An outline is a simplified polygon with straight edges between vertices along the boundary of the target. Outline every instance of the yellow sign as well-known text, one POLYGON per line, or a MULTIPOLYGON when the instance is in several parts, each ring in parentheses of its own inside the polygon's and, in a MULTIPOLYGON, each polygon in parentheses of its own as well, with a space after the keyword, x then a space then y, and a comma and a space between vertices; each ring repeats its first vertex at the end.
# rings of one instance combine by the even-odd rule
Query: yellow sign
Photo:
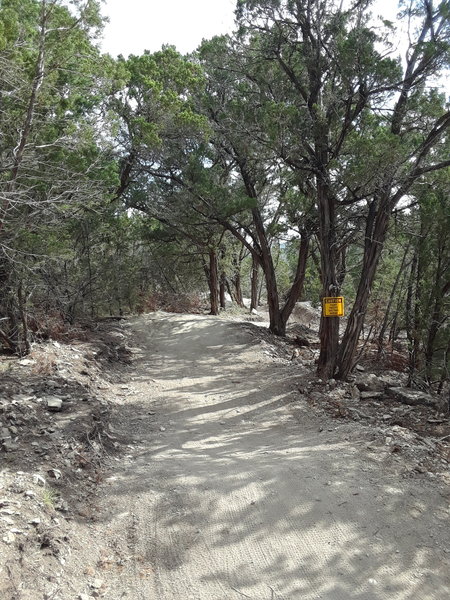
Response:
POLYGON ((344 316, 344 297, 323 297, 323 315, 326 317, 340 317, 344 316))

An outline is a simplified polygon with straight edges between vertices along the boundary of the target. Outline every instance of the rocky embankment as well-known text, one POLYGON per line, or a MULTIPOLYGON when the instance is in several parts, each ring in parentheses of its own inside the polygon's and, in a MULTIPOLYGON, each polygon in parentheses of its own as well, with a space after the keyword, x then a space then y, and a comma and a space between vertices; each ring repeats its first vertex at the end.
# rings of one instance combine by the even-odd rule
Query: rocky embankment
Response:
POLYGON ((88 591, 79 594, 80 598, 101 596, 99 582, 82 567, 83 561, 89 564, 89 524, 93 515, 96 488, 102 477, 105 461, 120 445, 109 429, 110 389, 122 365, 128 361, 129 351, 125 345, 121 324, 117 322, 83 334, 84 340, 62 343, 54 341, 34 346, 31 355, 22 359, 5 356, 0 360, 0 457, 1 461, 0 482, 0 597, 5 600, 49 598, 77 598, 80 587, 88 591), (69 560, 76 553, 77 561, 69 560))

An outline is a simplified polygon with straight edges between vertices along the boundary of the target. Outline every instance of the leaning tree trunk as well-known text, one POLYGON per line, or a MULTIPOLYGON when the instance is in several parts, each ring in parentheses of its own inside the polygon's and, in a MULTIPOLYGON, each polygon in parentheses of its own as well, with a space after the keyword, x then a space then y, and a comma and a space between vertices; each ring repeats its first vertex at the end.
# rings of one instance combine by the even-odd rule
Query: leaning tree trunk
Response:
MULTIPOLYGON (((322 298, 339 294, 339 287, 337 275, 336 238, 336 210, 335 201, 326 182, 325 174, 317 181, 317 200, 319 216, 319 241, 321 256, 322 298)), ((325 379, 333 378, 334 374, 339 342, 339 317, 326 317, 322 314, 320 326, 320 352, 317 371, 318 375, 325 379)))
POLYGON ((22 325, 22 334, 23 346, 21 354, 29 354, 31 349, 29 338, 28 323, 28 318, 26 310, 26 300, 23 289, 23 283, 24 282, 20 281, 17 294, 20 317, 22 325))
POLYGON ((305 278, 308 254, 310 237, 309 233, 305 230, 301 232, 301 238, 300 242, 296 273, 291 289, 290 289, 284 306, 281 312, 282 319, 285 324, 286 325, 289 318, 296 303, 301 297, 303 290, 305 278))
POLYGON ((416 274, 414 311, 412 311, 413 317, 412 342, 409 349, 410 363, 410 370, 408 382, 408 387, 414 383, 415 373, 419 370, 420 364, 420 348, 421 334, 425 327, 425 317, 422 305, 423 297, 423 279, 425 267, 424 244, 424 239, 426 235, 422 222, 421 227, 417 252, 418 256, 416 274))
MULTIPOLYGON (((442 365, 441 376, 437 392, 439 394, 443 392, 445 382, 449 380, 450 374, 449 370, 450 358, 450 337, 445 350, 442 365)), ((448 399, 447 414, 450 414, 450 388, 447 393, 448 393, 448 399)))
POLYGON ((425 345, 425 362, 426 376, 428 383, 431 383, 433 378, 433 369, 434 355, 436 351, 436 340, 439 329, 445 321, 445 317, 443 309, 444 298, 450 290, 450 283, 448 280, 443 286, 441 279, 443 273, 445 274, 446 267, 442 266, 442 247, 439 247, 438 262, 436 269, 435 280, 431 295, 430 302, 433 306, 431 313, 431 318, 425 345))
POLYGON ((258 262, 254 256, 252 256, 251 284, 250 312, 254 310, 257 310, 258 306, 259 292, 259 266, 258 262))
POLYGON ((425 345, 425 369, 426 379, 429 384, 431 384, 433 379, 433 361, 436 350, 436 339, 439 329, 439 328, 445 319, 442 313, 442 298, 440 295, 440 290, 436 288, 434 289, 436 294, 432 311, 431 320, 425 345))
MULTIPOLYGON (((267 299, 269 314, 269 328, 270 332, 276 335, 284 337, 286 334, 286 325, 283 323, 279 304, 279 296, 274 263, 262 216, 258 207, 252 208, 252 218, 257 240, 260 250, 260 261, 264 274, 266 286, 267 299)), ((257 200, 258 198, 254 183, 245 166, 245 160, 239 163, 243 180, 249 197, 257 200)))
POLYGON ((233 298, 236 304, 241 308, 245 308, 242 290, 241 281, 241 276, 240 272, 236 272, 232 278, 233 292, 233 298))
POLYGON ((373 284, 387 232, 390 213, 387 199, 383 200, 378 207, 375 200, 370 207, 365 234, 365 249, 362 269, 359 283, 356 298, 347 322, 347 326, 342 340, 336 365, 337 369, 337 378, 344 380, 348 377, 354 366, 354 359, 370 297, 371 289, 373 284))
POLYGON ((209 252, 209 264, 206 269, 208 277, 208 284, 210 292, 210 315, 219 315, 219 283, 218 266, 217 255, 214 249, 210 247, 209 252))
POLYGON ((405 320, 406 332, 408 343, 408 384, 411 385, 415 375, 415 369, 416 363, 414 355, 414 321, 412 317, 413 312, 415 285, 418 260, 418 252, 416 248, 414 253, 411 265, 408 282, 405 306, 405 320))
POLYGON ((408 253, 410 249, 410 244, 408 244, 405 250, 400 267, 397 273, 396 278, 392 287, 382 323, 378 336, 377 345, 377 356, 380 357, 383 351, 385 334, 387 330, 391 313, 392 307, 394 303, 396 294, 401 280, 404 275, 405 266, 408 253))
POLYGON ((9 302, 10 286, 9 282, 11 269, 10 262, 0 246, 0 348, 2 344, 10 350, 14 352, 17 350, 17 344, 11 335, 11 331, 17 330, 17 323, 11 321, 11 313, 8 306, 9 302))
POLYGON ((226 306, 226 299, 225 295, 226 289, 226 283, 227 281, 226 276, 224 272, 222 272, 220 276, 219 291, 219 296, 220 308, 225 310, 226 306))
POLYGON ((269 313, 269 330, 275 335, 284 337, 286 334, 286 324, 282 318, 279 303, 279 297, 275 269, 269 244, 267 238, 263 222, 259 209, 255 208, 252 210, 253 220, 261 249, 261 255, 266 284, 267 298, 269 313))
POLYGON ((245 248, 242 244, 239 255, 234 255, 233 260, 233 274, 231 278, 232 288, 232 293, 230 294, 232 297, 234 302, 241 308, 245 308, 243 297, 241 282, 241 267, 242 261, 244 257, 244 252, 245 248))

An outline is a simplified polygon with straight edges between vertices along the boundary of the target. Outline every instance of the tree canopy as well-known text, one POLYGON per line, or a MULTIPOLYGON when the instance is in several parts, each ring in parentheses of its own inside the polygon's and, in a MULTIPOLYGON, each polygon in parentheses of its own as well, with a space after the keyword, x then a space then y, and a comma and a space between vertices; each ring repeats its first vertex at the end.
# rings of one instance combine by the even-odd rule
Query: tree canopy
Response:
POLYGON ((12 351, 27 352, 32 336, 43 334, 43 314, 64 322, 110 313, 144 309, 155 296, 209 292, 211 313, 218 314, 227 289, 234 301, 243 306, 243 285, 255 309, 259 301, 267 302, 272 333, 283 336, 296 301, 306 299, 319 306, 323 298, 345 295, 349 313, 343 323, 338 317, 321 317, 319 375, 346 379, 354 367, 367 319, 380 357, 402 330, 406 332, 411 382, 419 377, 439 387, 448 377, 450 347, 448 322, 449 286, 449 101, 440 85, 448 75, 450 51, 450 2, 429 0, 401 2, 395 24, 375 15, 372 0, 238 0, 234 34, 205 40, 191 56, 181 56, 173 46, 135 56, 113 58, 100 53, 97 45, 103 22, 100 2, 81 0, 68 4, 62 0, 4 0, 0 6, 0 148, 2 160, 0 187, 0 339, 12 351), (394 40, 403 39, 400 54, 394 40))

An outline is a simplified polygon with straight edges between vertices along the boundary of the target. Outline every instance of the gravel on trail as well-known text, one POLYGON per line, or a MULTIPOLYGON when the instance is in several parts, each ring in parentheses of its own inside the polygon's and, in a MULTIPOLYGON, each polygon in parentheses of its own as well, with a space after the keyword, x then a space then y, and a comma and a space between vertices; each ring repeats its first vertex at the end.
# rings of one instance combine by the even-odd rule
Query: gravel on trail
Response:
POLYGON ((368 424, 338 421, 317 412, 298 394, 299 365, 275 360, 243 324, 203 316, 156 313, 128 321, 128 343, 133 345, 133 363, 112 411, 112 431, 126 446, 126 453, 117 457, 100 490, 97 513, 91 532, 94 546, 105 548, 101 574, 91 595, 116 600, 217 600, 250 598, 257 600, 443 600, 450 597, 449 489, 442 483, 408 469, 405 458, 392 451, 381 451, 373 441, 368 424))
POLYGON ((425 397, 426 404, 401 397, 404 374, 397 372, 370 373, 373 364, 360 365, 354 382, 322 382, 314 375, 318 332, 297 322, 287 341, 273 336, 260 323, 243 321, 241 317, 158 313, 100 322, 73 342, 52 340, 35 346, 27 359, 0 355, 0 600, 242 600, 445 600, 450 597, 449 458, 448 418, 436 398, 425 397))

